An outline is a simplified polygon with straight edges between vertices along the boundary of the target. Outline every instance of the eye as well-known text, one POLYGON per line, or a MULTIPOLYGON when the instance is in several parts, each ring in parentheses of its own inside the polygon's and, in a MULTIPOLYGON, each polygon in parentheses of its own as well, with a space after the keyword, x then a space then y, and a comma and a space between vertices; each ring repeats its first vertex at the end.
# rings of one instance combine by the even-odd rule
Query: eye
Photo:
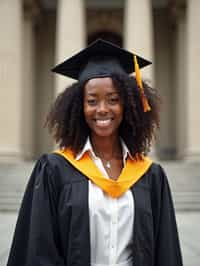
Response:
POLYGON ((97 104, 97 100, 95 99, 87 99, 87 101, 88 105, 93 106, 97 104))
POLYGON ((118 96, 114 96, 110 98, 109 99, 109 103, 111 104, 115 104, 119 102, 119 97, 118 96))

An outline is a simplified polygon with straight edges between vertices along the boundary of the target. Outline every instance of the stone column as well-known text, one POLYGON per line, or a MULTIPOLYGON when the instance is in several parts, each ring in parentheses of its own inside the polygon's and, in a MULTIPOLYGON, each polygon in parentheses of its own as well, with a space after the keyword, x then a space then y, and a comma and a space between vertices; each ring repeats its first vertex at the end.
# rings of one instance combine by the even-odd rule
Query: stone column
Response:
MULTIPOLYGON (((153 46, 152 42, 153 38, 152 33, 152 13, 151 0, 126 0, 125 3, 124 26, 125 24, 124 33, 124 43, 126 48, 134 53, 134 52, 141 56, 150 60, 154 59, 153 58, 153 46)), ((143 79, 146 79, 153 83, 153 68, 154 67, 150 66, 141 71, 143 79)))
MULTIPOLYGON (((125 3, 124 26, 125 26, 124 31, 124 46, 129 50, 149 60, 153 60, 153 40, 152 11, 151 0, 126 0, 125 3)), ((153 65, 148 66, 141 70, 141 74, 143 79, 147 81, 152 87, 154 84, 153 69, 153 65)), ((155 144, 154 144, 151 152, 151 156, 155 157, 155 150, 154 148, 155 144)))
POLYGON ((192 158, 196 158, 196 157, 200 158, 200 70, 199 66, 200 44, 200 35, 198 34, 200 27, 200 18, 199 14, 200 6, 200 1, 193 0, 189 0, 187 3, 188 10, 187 11, 187 51, 185 63, 187 67, 187 71, 188 75, 187 80, 187 108, 186 106, 188 112, 186 121, 187 127, 187 157, 192 158))
MULTIPOLYGON (((77 52, 85 46, 85 18, 84 5, 84 1, 80 0, 58 0, 57 13, 57 26, 56 49, 56 64, 61 62, 72 55, 77 52)), ((57 74, 55 82, 56 88, 56 93, 60 92, 69 84, 74 81, 66 78, 67 77, 58 76, 57 74)))
POLYGON ((22 156, 22 145, 21 141, 22 123, 22 69, 22 24, 22 0, 18 0, 14 1, 10 0, 0 0, 0 30, 1 34, 0 51, 0 91, 0 123, 1 127, 0 134, 0 158, 17 159, 22 156))
POLYGON ((174 101, 175 109, 175 123, 173 128, 176 133, 175 140, 176 138, 176 159, 183 159, 186 153, 187 139, 187 125, 186 121, 187 113, 187 83, 186 60, 184 55, 186 54, 186 17, 185 10, 180 10, 179 15, 177 18, 177 26, 176 24, 177 34, 175 39, 174 37, 175 51, 175 63, 176 69, 175 67, 174 84, 174 93, 175 103, 174 101))
POLYGON ((160 158, 166 160, 174 158, 174 148, 176 144, 175 137, 175 119, 174 104, 175 100, 176 92, 174 84, 174 74, 175 65, 174 61, 176 61, 174 58, 174 43, 171 41, 176 39, 173 31, 171 26, 168 21, 168 13, 166 9, 162 9, 155 12, 155 35, 155 49, 156 53, 154 61, 154 67, 156 75, 155 86, 159 91, 162 101, 161 107, 160 122, 160 128, 157 141, 157 152, 160 158))
POLYGON ((34 132, 35 128, 35 114, 34 110, 35 96, 34 77, 35 79, 35 56, 36 56, 35 52, 34 23, 34 17, 30 10, 29 12, 25 12, 24 18, 23 29, 24 34, 23 41, 23 59, 22 57, 23 63, 23 88, 22 99, 23 103, 22 107, 23 111, 23 125, 26 125, 26 130, 22 130, 21 135, 23 141, 22 143, 24 154, 24 158, 28 159, 32 159, 34 155, 34 142, 35 136, 34 132))
POLYGON ((52 151, 52 139, 48 132, 47 128, 44 128, 44 122, 47 114, 54 98, 54 77, 50 70, 54 63, 55 53, 55 15, 52 13, 43 13, 42 16, 42 22, 37 27, 37 31, 35 35, 35 44, 37 52, 35 58, 36 71, 35 94, 35 133, 34 131, 35 139, 35 156, 38 157, 42 153, 52 151))

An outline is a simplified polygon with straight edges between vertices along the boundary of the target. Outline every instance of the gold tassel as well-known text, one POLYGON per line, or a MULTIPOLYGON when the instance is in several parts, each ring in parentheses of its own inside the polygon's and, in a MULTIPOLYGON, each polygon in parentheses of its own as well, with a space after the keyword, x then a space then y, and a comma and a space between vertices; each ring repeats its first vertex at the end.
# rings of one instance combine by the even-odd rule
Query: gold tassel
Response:
POLYGON ((143 86, 140 72, 139 65, 137 61, 137 58, 135 54, 134 57, 134 64, 135 68, 136 80, 139 90, 140 90, 141 98, 143 106, 144 112, 147 112, 151 110, 151 108, 145 95, 143 86))

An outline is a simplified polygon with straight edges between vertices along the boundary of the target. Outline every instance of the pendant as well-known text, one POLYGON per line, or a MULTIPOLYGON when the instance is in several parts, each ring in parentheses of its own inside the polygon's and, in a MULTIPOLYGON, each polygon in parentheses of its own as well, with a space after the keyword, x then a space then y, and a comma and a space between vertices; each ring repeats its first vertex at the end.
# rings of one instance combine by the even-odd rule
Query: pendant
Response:
POLYGON ((108 160, 106 163, 106 167, 110 169, 111 167, 110 162, 108 160))

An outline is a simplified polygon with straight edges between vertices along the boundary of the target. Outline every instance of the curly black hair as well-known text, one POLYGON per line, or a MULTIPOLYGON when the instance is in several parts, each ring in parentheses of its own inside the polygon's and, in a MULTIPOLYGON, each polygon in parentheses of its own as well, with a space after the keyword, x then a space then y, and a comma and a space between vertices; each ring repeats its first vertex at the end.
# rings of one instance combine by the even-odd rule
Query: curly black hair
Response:
MULTIPOLYGON (((145 155, 149 152, 152 141, 155 136, 156 129, 159 128, 159 121, 160 99, 156 90, 147 85, 147 83, 143 82, 144 90, 146 96, 151 107, 151 111, 147 112, 144 112, 140 93, 135 79, 136 78, 124 75, 114 74, 111 77, 116 88, 122 100, 124 107, 123 119, 119 129, 119 134, 126 144, 130 152, 133 157, 138 156, 145 155)), ((46 125, 48 127, 54 138, 61 148, 70 147, 76 155, 83 147, 87 138, 90 134, 90 130, 85 120, 83 108, 84 84, 77 82, 66 88, 63 92, 58 95, 47 116, 46 125)))

